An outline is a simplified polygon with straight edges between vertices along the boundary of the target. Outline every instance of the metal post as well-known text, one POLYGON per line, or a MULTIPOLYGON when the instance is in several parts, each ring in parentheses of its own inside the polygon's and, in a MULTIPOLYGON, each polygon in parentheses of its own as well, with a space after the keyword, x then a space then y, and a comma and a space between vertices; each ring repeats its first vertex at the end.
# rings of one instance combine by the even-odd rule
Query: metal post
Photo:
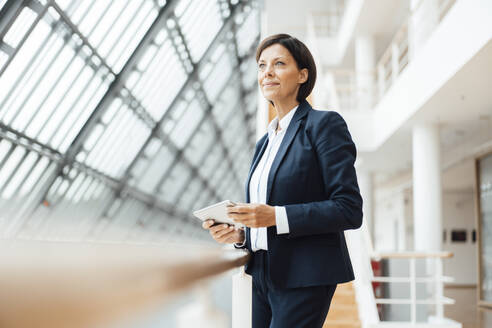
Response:
POLYGON ((416 323, 416 300, 417 302, 416 295, 416 259, 411 257, 410 262, 410 286, 411 316, 411 323, 414 324, 416 323))
POLYGON ((435 282, 435 296, 436 308, 435 315, 439 322, 443 320, 444 315, 443 292, 443 265, 442 258, 438 257, 435 260, 435 272, 434 276, 435 282))

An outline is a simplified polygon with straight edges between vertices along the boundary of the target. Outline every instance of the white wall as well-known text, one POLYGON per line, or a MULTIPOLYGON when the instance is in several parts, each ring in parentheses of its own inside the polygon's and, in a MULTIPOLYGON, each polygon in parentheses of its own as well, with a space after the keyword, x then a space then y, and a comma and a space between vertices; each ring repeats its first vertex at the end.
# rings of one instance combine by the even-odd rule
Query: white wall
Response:
POLYGON ((474 193, 471 189, 470 191, 454 192, 443 192, 443 228, 447 231, 447 236, 446 240, 443 244, 443 250, 453 252, 455 257, 444 261, 444 273, 455 278, 455 284, 477 284, 477 270, 478 266, 477 259, 477 243, 472 242, 471 230, 476 229, 476 223, 474 205, 474 193), (451 243, 451 229, 467 229, 467 241, 464 243, 451 243))
POLYGON ((375 251, 379 252, 405 250, 406 246, 405 225, 405 194, 403 190, 400 190, 391 188, 389 189, 376 191, 376 198, 374 230, 374 240, 373 242, 375 251))

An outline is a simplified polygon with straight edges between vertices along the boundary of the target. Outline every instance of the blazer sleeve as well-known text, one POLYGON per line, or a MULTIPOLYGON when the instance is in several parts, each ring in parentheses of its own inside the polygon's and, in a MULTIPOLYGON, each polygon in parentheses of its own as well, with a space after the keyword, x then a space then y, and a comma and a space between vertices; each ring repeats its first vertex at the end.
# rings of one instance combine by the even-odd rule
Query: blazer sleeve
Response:
POLYGON ((349 229, 355 229, 360 227, 362 223, 362 199, 360 195, 354 164, 356 156, 356 149, 344 120, 337 112, 325 112, 319 121, 314 124, 311 133, 311 140, 318 159, 324 186, 324 200, 307 203, 285 205, 290 229, 289 237, 299 237, 311 235, 337 232, 349 229))

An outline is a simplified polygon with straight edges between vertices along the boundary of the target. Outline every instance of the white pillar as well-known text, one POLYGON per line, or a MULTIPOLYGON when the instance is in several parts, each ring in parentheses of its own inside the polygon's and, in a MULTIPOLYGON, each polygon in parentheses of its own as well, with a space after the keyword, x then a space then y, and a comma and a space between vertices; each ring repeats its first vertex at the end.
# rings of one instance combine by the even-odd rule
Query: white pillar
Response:
POLYGON ((375 51, 374 38, 371 36, 357 36, 355 40, 355 55, 356 83, 357 109, 364 110, 368 110, 372 108, 374 97, 374 80, 375 58, 375 51))
POLYGON ((252 328, 252 277, 244 272, 244 267, 240 267, 239 272, 233 276, 232 305, 232 328, 252 328))
POLYGON ((436 124, 428 123, 421 123, 413 127, 413 187, 414 209, 414 248, 418 251, 437 251, 441 250, 442 230, 441 170, 440 147, 439 129, 436 124))
POLYGON ((176 313, 177 325, 178 328, 200 327, 205 328, 224 328, 229 327, 229 319, 225 313, 214 306, 213 299, 208 286, 202 286, 196 289, 197 300, 184 306, 176 313))
MULTIPOLYGON (((371 172, 363 171, 358 171, 357 173, 359 186, 361 195, 363 199, 363 228, 367 230, 367 235, 370 239, 370 248, 373 248, 374 235, 374 231, 373 212, 374 214, 373 205, 374 200, 373 195, 373 178, 371 172)), ((372 249, 369 250, 372 251, 372 249)))
POLYGON ((409 23, 409 51, 410 59, 412 59, 418 51, 425 43, 431 34, 439 23, 439 5, 437 0, 411 0, 410 3, 411 17, 409 23))

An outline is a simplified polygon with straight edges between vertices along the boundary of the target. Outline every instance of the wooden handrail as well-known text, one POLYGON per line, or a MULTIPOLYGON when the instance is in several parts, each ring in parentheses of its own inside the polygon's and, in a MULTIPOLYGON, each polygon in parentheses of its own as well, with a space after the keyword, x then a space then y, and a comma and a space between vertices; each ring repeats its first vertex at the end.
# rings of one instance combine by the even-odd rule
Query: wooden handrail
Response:
POLYGON ((19 328, 36 327, 40 328, 57 327, 89 327, 103 324, 137 314, 143 309, 161 304, 179 292, 201 280, 219 274, 246 263, 250 255, 242 251, 222 249, 201 244, 193 246, 176 244, 154 246, 144 245, 59 243, 51 242, 5 242, 0 244, 0 327, 19 328))
POLYGON ((381 259, 389 259, 391 258, 396 259, 400 259, 423 258, 450 258, 455 255, 451 252, 420 252, 406 251, 404 252, 392 252, 376 253, 372 254, 372 258, 381 259))

